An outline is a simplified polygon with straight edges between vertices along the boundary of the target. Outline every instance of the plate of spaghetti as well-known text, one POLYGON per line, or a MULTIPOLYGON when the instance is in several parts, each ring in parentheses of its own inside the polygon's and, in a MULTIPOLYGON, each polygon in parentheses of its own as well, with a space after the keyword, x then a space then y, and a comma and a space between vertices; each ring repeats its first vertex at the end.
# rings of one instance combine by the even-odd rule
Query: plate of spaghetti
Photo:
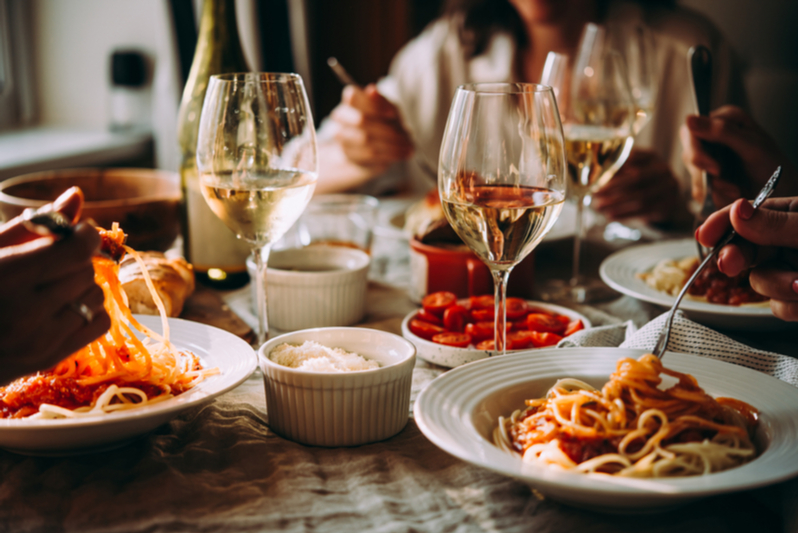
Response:
POLYGON ((101 230, 104 255, 93 258, 95 280, 104 292, 104 306, 111 319, 111 328, 107 333, 68 357, 51 369, 22 377, 0 388, 0 447, 17 452, 33 454, 68 454, 115 447, 134 437, 154 429, 188 408, 208 401, 242 383, 255 369, 256 361, 253 349, 243 340, 225 331, 202 324, 167 317, 164 307, 144 267, 144 276, 159 312, 159 316, 132 315, 118 277, 119 261, 126 252, 141 262, 137 252, 124 245, 125 234, 115 225, 110 231, 101 230))
POLYGON ((662 361, 637 349, 602 348, 547 349, 496 357, 465 365, 439 376, 416 398, 414 417, 422 433, 441 449, 465 461, 523 481, 549 498, 576 506, 609 513, 653 512, 712 495, 761 487, 797 476, 798 432, 797 388, 763 373, 707 358, 668 352, 662 361))
MULTIPOLYGON (((607 257, 600 266, 600 277, 613 289, 631 297, 666 308, 671 307, 677 293, 694 270, 696 263, 692 261, 697 253, 696 245, 693 239, 681 239, 625 248, 607 257)), ((712 327, 752 330, 780 329, 785 327, 785 323, 773 316, 768 301, 753 292, 746 277, 729 278, 716 271, 716 265, 709 265, 700 276, 681 303, 681 309, 690 319, 712 327)))

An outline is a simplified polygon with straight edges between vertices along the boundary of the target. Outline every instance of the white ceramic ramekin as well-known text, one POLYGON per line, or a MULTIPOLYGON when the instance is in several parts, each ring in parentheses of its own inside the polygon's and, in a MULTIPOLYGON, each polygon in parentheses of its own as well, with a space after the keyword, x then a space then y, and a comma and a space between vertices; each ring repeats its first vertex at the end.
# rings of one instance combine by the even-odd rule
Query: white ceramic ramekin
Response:
POLYGON ((309 445, 332 447, 361 445, 386 439, 400 432, 408 422, 411 386, 416 350, 413 344, 397 335, 382 331, 360 328, 333 327, 299 331, 278 336, 264 344, 259 350, 259 362, 264 377, 268 423, 272 430, 287 439, 309 445), (310 340, 331 347, 357 353, 368 359, 377 360, 381 365, 379 369, 342 373, 326 373, 302 371, 277 364, 269 359, 270 352, 283 342, 298 345, 310 340))
MULTIPOLYGON (((370 256, 361 250, 334 246, 311 246, 298 249, 287 249, 270 253, 266 278, 269 326, 282 331, 293 331, 301 329, 334 326, 347 326, 357 323, 364 315, 370 256)), ((247 264, 253 276, 255 271, 254 263, 250 260, 247 264)))

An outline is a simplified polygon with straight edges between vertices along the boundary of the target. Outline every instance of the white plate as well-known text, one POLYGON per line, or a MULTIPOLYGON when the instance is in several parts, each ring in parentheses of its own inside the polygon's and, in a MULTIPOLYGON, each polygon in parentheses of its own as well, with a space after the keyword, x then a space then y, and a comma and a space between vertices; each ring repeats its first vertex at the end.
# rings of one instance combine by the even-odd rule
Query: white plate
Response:
POLYGON ((642 350, 611 348, 567 348, 518 353, 476 362, 445 373, 430 383, 415 401, 414 417, 422 433, 441 449, 465 461, 520 480, 555 500, 576 506, 611 513, 647 512, 674 506, 703 497, 761 487, 798 476, 798 400, 796 388, 760 372, 706 358, 668 352, 663 359, 667 367, 693 375, 711 396, 729 396, 751 404, 760 411, 756 443, 763 452, 754 460, 740 467, 706 476, 648 479, 638 479, 573 473, 535 463, 524 463, 518 455, 505 452, 492 443, 491 435, 500 415, 507 415, 523 405, 525 399, 543 396, 556 380, 565 377, 574 377, 598 386, 607 381, 619 358, 641 356, 642 350))
MULTIPOLYGON (((693 239, 683 239, 630 247, 617 252, 606 258, 600 266, 600 275, 603 281, 612 288, 621 293, 668 309, 673 305, 675 297, 650 287, 642 280, 637 277, 637 273, 644 273, 653 269, 657 263, 665 259, 681 259, 698 253, 693 239)), ((785 323, 773 316, 769 306, 734 306, 715 304, 684 297, 679 308, 692 320, 713 327, 750 330, 777 329, 785 327, 785 323)))
MULTIPOLYGON (((67 455, 107 449, 124 444, 127 440, 148 432, 167 422, 188 408, 207 402, 239 385, 253 373, 257 362, 255 353, 248 343, 227 331, 195 322, 170 318, 170 339, 178 348, 190 350, 199 357, 207 367, 218 367, 222 373, 208 378, 190 390, 167 401, 136 409, 77 419, 46 420, 0 419, 0 447, 25 454, 54 455, 67 455)), ((156 316, 134 315, 138 321, 157 332, 162 332, 160 318, 156 316)))
MULTIPOLYGON (((461 348, 444 345, 426 340, 412 333, 408 327, 409 321, 415 317, 419 310, 415 310, 407 315, 402 322, 401 328, 403 336, 414 344, 417 349, 417 355, 428 362, 445 367, 452 368, 468 363, 493 356, 495 352, 470 348, 461 348)), ((567 316, 572 320, 581 319, 585 328, 591 328, 591 323, 587 317, 568 308, 546 303, 531 301, 527 301, 530 307, 548 311, 567 316)), ((509 352, 514 353, 522 351, 539 350, 544 349, 523 349, 509 352)), ((468 299, 458 301, 463 305, 468 299)))

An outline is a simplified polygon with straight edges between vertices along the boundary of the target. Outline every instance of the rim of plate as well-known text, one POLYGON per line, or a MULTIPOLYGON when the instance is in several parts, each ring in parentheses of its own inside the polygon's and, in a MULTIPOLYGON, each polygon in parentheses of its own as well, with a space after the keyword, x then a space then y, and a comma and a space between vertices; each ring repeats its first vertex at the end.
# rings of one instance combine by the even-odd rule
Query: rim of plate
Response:
POLYGON ((662 497, 666 500, 698 497, 760 487, 797 476, 797 390, 791 385, 768 375, 750 369, 719 361, 686 354, 667 352, 664 357, 666 366, 693 375, 710 395, 729 395, 754 405, 761 411, 762 432, 771 440, 767 449, 751 462, 729 470, 703 476, 648 479, 640 479, 571 473, 555 468, 522 461, 521 457, 502 451, 475 428, 475 411, 481 403, 502 391, 537 380, 556 380, 565 376, 586 377, 596 380, 602 375, 605 382, 620 357, 637 357, 644 353, 639 349, 599 348, 562 348, 516 353, 473 362, 444 373, 431 382, 419 395, 414 405, 414 418, 422 433, 433 443, 450 454, 475 465, 536 485, 546 494, 547 487, 575 491, 576 499, 589 497, 600 492, 606 495, 662 497))
MULTIPOLYGON (((248 378, 256 368, 257 362, 254 349, 246 342, 234 334, 213 326, 177 318, 169 318, 170 339, 178 348, 190 350, 199 356, 205 365, 213 367, 221 367, 222 373, 211 376, 190 390, 168 400, 139 408, 105 414, 69 419, 0 419, 0 432, 7 430, 51 430, 59 428, 111 424, 145 418, 171 412, 177 412, 210 400, 225 393, 238 386, 248 378), (205 347, 201 344, 203 331, 208 335, 208 340, 214 340, 218 347, 212 345, 205 347), (219 348, 224 348, 224 356, 218 353, 209 355, 209 351, 219 348)), ((162 333, 160 317, 134 314, 135 320, 158 333, 162 333)))
MULTIPOLYGON (((640 300, 667 307, 674 305, 674 297, 651 288, 635 275, 651 270, 662 259, 678 259, 696 254, 696 245, 693 239, 680 239, 629 247, 612 254, 601 263, 600 274, 602 280, 614 290, 640 300)), ((735 306, 716 304, 684 298, 679 307, 684 310, 720 315, 744 317, 773 317, 770 307, 735 306)))

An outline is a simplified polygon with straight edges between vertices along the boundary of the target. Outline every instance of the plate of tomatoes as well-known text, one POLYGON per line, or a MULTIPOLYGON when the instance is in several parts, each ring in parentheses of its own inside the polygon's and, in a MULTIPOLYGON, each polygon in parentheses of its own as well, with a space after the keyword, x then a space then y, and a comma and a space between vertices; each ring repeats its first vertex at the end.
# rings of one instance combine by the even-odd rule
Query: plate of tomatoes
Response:
MULTIPOLYGON (((403 336, 416 346, 418 356, 431 363, 451 368, 497 354, 494 345, 494 295, 481 295, 459 300, 454 293, 441 291, 430 294, 423 298, 421 308, 408 314, 404 319, 401 326, 403 336)), ((506 336, 507 352, 552 347, 565 337, 585 328, 591 327, 591 323, 585 316, 565 307, 511 297, 506 298, 506 336)))

